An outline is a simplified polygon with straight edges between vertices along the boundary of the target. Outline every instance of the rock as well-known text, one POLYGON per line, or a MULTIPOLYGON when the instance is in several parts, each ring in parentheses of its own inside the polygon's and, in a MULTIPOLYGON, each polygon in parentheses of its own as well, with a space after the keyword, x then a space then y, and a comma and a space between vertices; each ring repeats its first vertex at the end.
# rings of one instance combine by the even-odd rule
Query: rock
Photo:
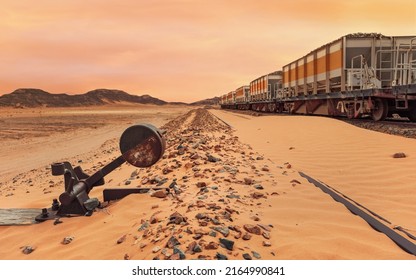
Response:
POLYGON ((149 222, 147 221, 146 221, 143 223, 142 224, 139 228, 138 231, 142 231, 146 230, 149 226, 149 222))
POLYGON ((206 182, 197 182, 197 187, 199 188, 203 188, 207 186, 206 182))
POLYGON ((166 245, 166 247, 172 249, 176 246, 181 244, 175 236, 171 236, 171 237, 168 241, 166 245))
POLYGON ((260 259, 261 257, 262 256, 258 253, 254 251, 252 251, 253 257, 257 258, 255 259, 260 259))
POLYGON ((126 239, 127 235, 124 235, 117 240, 117 244, 119 244, 123 243, 126 239))
POLYGON ((228 227, 212 227, 212 229, 221 233, 221 235, 222 233, 224 237, 227 237, 229 235, 229 231, 228 227))
POLYGON ((265 231, 263 233, 262 231, 262 236, 266 239, 270 239, 270 233, 265 231))
POLYGON ((232 194, 227 194, 226 197, 232 199, 240 199, 240 195, 232 194))
POLYGON ((214 250, 218 249, 219 245, 215 242, 212 241, 210 242, 206 245, 205 246, 204 248, 207 250, 214 250))
POLYGON ((227 239, 223 238, 218 239, 220 240, 220 244, 224 246, 225 248, 229 250, 233 250, 234 241, 227 239))
POLYGON ((246 253, 245 253, 242 255, 245 260, 252 260, 252 258, 250 254, 246 253))
POLYGON ((393 158, 406 158, 406 154, 402 152, 398 152, 400 153, 395 153, 393 156, 393 158))
POLYGON ((131 183, 131 181, 130 180, 126 180, 125 183, 125 185, 130 185, 131 183))
POLYGON ((266 247, 270 247, 271 245, 270 241, 263 241, 263 246, 266 247))
POLYGON ((297 181, 299 180, 294 179, 290 181, 290 183, 295 184, 301 184, 301 182, 297 181))
POLYGON ((259 156, 255 159, 258 160, 263 160, 265 158, 261 156, 259 156))
POLYGON ((261 170, 263 171, 266 171, 267 172, 271 170, 266 166, 265 166, 264 167, 263 166, 261 170))
POLYGON ((183 216, 177 212, 173 213, 169 218, 169 221, 167 225, 172 224, 178 224, 176 225, 182 224, 187 222, 187 219, 183 216))
POLYGON ((62 244, 66 245, 71 243, 74 239, 74 237, 72 236, 68 236, 70 237, 66 237, 61 241, 61 245, 62 244))
POLYGON ((123 260, 130 260, 130 256, 126 253, 123 258, 125 259, 123 260))
POLYGON ((264 230, 270 232, 271 231, 273 226, 271 225, 258 224, 258 226, 262 228, 264 230))
POLYGON ((250 218, 255 221, 259 221, 261 219, 257 216, 251 216, 250 218))
POLYGON ((253 234, 260 235, 261 235, 261 228, 259 226, 248 224, 246 224, 243 226, 246 231, 253 234))
POLYGON ((250 195, 255 199, 263 198, 264 196, 264 194, 259 192, 255 192, 250 195))
POLYGON ((254 180, 250 178, 244 178, 244 183, 247 185, 252 185, 254 182, 254 180))
POLYGON ((165 198, 167 195, 167 194, 166 190, 158 190, 153 192, 152 192, 150 196, 153 197, 161 198, 165 198))
POLYGON ((24 246, 19 249, 22 249, 22 253, 26 254, 30 254, 36 249, 31 246, 24 246))
POLYGON ((187 248, 188 248, 189 251, 193 253, 197 253, 202 252, 202 248, 201 247, 197 242, 194 241, 190 243, 187 248))
POLYGON ((254 188, 258 190, 263 190, 264 188, 262 185, 258 184, 253 186, 255 187, 254 188))
POLYGON ((199 213, 195 216, 198 220, 200 219, 204 219, 209 217, 204 213, 199 213))
POLYGON ((216 256, 214 257, 218 260, 228 260, 227 256, 224 255, 217 252, 216 256))
POLYGON ((150 224, 154 224, 159 222, 159 217, 158 219, 157 214, 161 212, 160 211, 157 213, 155 213, 151 216, 149 220, 150 224))
POLYGON ((242 239, 248 241, 246 240, 250 240, 252 236, 247 232, 246 231, 242 237, 242 239))
POLYGON ((162 249, 158 246, 155 246, 152 250, 153 253, 156 253, 160 251, 162 249))
POLYGON ((186 257, 185 253, 180 249, 181 248, 175 247, 173 251, 173 254, 179 254, 180 259, 182 260, 186 258, 186 257))
POLYGON ((209 162, 213 162, 214 163, 219 161, 222 160, 211 155, 209 155, 207 159, 209 162))

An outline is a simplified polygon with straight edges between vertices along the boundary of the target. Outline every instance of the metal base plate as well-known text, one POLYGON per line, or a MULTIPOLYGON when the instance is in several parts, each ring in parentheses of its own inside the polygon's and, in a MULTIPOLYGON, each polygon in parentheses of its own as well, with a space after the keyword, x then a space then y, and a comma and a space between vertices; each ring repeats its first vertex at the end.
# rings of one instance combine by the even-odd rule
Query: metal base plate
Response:
POLYGON ((36 209, 20 208, 13 208, 11 209, 0 209, 0 226, 23 225, 37 224, 38 222, 34 218, 40 214, 41 214, 41 209, 37 208, 36 209))

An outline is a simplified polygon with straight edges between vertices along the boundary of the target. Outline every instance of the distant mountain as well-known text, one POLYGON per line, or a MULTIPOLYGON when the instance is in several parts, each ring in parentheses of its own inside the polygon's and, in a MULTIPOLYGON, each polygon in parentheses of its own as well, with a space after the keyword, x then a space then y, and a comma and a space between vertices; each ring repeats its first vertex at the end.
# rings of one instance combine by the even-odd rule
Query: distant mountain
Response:
POLYGON ((119 102, 124 102, 161 105, 167 104, 167 102, 153 97, 149 95, 138 96, 129 94, 123 91, 118 90, 98 89, 82 94, 77 95, 59 94, 52 94, 39 89, 26 88, 22 89, 18 89, 11 93, 0 96, 0 106, 27 107, 69 107, 86 106, 112 104, 119 102))
POLYGON ((202 106, 203 105, 217 105, 219 102, 220 98, 218 97, 213 97, 215 98, 206 99, 195 102, 194 102, 188 105, 202 106))

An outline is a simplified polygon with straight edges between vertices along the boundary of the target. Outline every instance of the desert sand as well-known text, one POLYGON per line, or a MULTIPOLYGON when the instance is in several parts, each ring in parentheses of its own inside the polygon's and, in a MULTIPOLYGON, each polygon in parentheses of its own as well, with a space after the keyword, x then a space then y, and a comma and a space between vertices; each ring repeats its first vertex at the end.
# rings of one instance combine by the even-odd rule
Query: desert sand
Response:
MULTIPOLYGON (((0 226, 0 259, 230 259, 287 259, 291 260, 328 259, 406 259, 415 260, 415 256, 408 254, 383 234, 376 231, 364 221, 300 176, 301 171, 337 189, 392 222, 393 226, 400 225, 414 235, 416 231, 414 172, 416 161, 416 140, 366 130, 329 118, 301 116, 251 116, 217 110, 179 108, 164 110, 160 107, 153 107, 147 117, 127 113, 105 114, 107 122, 93 129, 102 109, 98 109, 90 124, 85 127, 54 132, 34 137, 23 134, 21 139, 2 139, 1 155, 0 208, 46 208, 63 190, 63 178, 51 176, 48 165, 54 161, 67 160, 74 164, 80 164, 86 172, 91 173, 119 155, 118 137, 125 128, 138 121, 148 121, 166 130, 167 147, 164 157, 150 168, 141 169, 125 164, 107 176, 105 187, 170 187, 169 194, 152 191, 146 194, 131 195, 98 208, 91 217, 61 218, 59 225, 52 220, 38 224, 22 226, 0 226), (392 158, 393 153, 405 152, 406 158, 392 158), (161 112, 152 115, 156 108, 161 112)), ((96 187, 88 195, 102 200, 102 187, 96 187)), ((77 117, 86 111, 78 110, 77 117)), ((56 112, 57 116, 62 117, 62 112, 56 112)), ((47 110, 49 116, 56 113, 47 110)), ((57 130, 59 124, 49 131, 57 130)))

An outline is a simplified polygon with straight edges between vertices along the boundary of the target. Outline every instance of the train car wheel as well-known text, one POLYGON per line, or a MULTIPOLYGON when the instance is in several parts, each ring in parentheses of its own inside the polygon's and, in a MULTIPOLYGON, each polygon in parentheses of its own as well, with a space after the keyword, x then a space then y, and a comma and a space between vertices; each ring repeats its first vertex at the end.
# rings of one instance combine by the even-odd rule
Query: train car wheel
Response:
POLYGON ((385 119, 387 117, 388 113, 388 105, 387 100, 383 99, 375 99, 374 102, 374 107, 371 113, 372 119, 375 121, 381 121, 385 119))

